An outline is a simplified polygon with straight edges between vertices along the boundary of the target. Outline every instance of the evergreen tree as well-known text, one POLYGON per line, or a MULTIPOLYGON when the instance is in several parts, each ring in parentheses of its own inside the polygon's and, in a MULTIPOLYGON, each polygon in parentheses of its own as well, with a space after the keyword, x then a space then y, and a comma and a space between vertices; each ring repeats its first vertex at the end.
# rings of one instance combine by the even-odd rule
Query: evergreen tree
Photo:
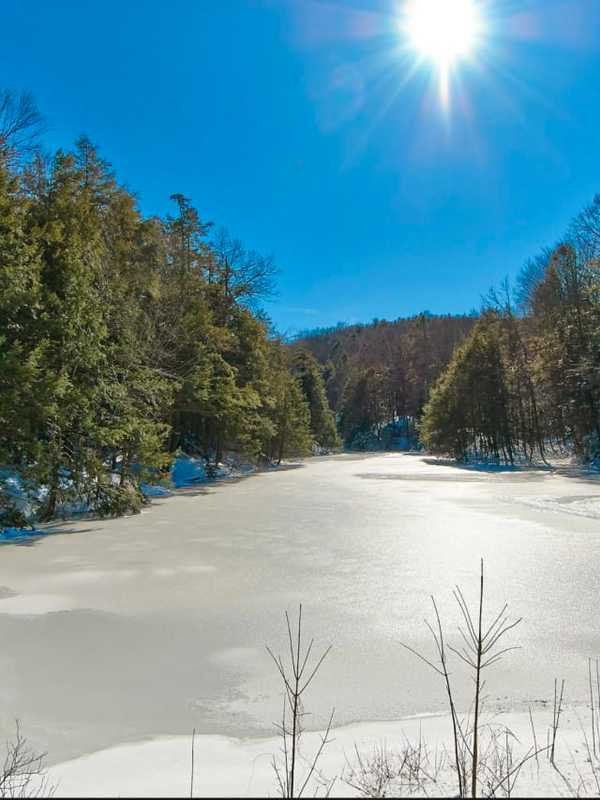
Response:
POLYGON ((390 421, 390 411, 387 381, 387 375, 383 372, 372 367, 356 374, 347 387, 341 412, 340 425, 341 432, 347 445, 352 445, 357 436, 373 435, 380 439, 382 425, 390 421))
MULTIPOLYGON (((43 422, 48 391, 43 364, 47 347, 46 341, 37 335, 38 318, 42 312, 41 291, 42 264, 40 242, 36 232, 28 232, 29 201, 20 193, 18 177, 10 172, 7 160, 0 155, 0 465, 14 465, 24 475, 40 456, 40 448, 37 435, 43 422)), ((20 519, 0 475, 0 521, 20 519)))
POLYGON ((456 351, 447 369, 432 390, 429 400, 425 407, 421 425, 421 438, 425 446, 435 452, 447 452, 461 459, 471 455, 489 457, 513 462, 514 448, 509 418, 508 395, 505 371, 496 330, 497 320, 494 314, 488 314, 479 321, 468 338, 456 351))
POLYGON ((339 437, 336 430, 335 421, 328 402, 322 375, 318 363, 312 354, 304 349, 299 349, 294 355, 292 362, 292 371, 299 382, 310 409, 311 423, 311 430, 316 443, 322 447, 330 449, 339 446, 339 437))
POLYGON ((285 351, 279 343, 274 342, 272 346, 272 369, 271 382, 274 399, 272 414, 273 427, 267 447, 268 460, 280 463, 283 458, 310 455, 313 443, 310 425, 310 408, 297 378, 290 374, 285 351))
MULTIPOLYGON (((135 198, 117 182, 111 168, 87 137, 79 138, 72 153, 58 152, 51 161, 39 156, 24 165, 13 159, 13 150, 5 145, 0 158, 0 460, 8 469, 46 491, 37 518, 52 519, 67 500, 75 500, 105 514, 140 508, 142 480, 167 464, 178 446, 219 461, 228 449, 255 458, 277 458, 308 453, 312 444, 307 401, 289 368, 285 349, 274 341, 267 322, 252 306, 261 295, 269 292, 274 269, 272 260, 245 249, 238 241, 224 235, 208 242, 209 227, 186 197, 173 195, 179 213, 164 220, 141 217, 135 198)), ((313 390, 314 418, 324 441, 335 441, 335 431, 317 368, 313 390)), ((10 506, 5 492, 1 504, 4 511, 10 506)))

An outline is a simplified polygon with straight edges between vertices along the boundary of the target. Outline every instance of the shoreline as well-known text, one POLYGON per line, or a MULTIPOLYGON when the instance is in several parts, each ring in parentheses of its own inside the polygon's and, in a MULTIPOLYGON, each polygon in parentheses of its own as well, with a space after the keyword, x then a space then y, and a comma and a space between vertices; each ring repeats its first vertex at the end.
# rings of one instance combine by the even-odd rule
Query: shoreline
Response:
MULTIPOLYGON (((363 451, 341 450, 325 454, 318 454, 292 460, 288 459, 279 464, 252 464, 229 457, 229 463, 220 464, 221 473, 210 476, 205 473, 202 478, 192 478, 178 485, 173 480, 170 486, 142 483, 145 501, 139 512, 102 516, 93 510, 77 512, 60 516, 46 522, 31 523, 31 528, 7 528, 4 532, 0 527, 0 547, 12 544, 27 544, 52 535, 71 532, 68 527, 85 522, 109 522, 121 519, 135 518, 150 510, 157 501, 188 495, 195 492, 208 492, 210 488, 233 484, 260 475, 280 473, 287 470, 300 469, 310 464, 333 459, 340 460, 367 460, 371 458, 395 456, 408 456, 419 457, 426 465, 459 470, 466 473, 484 476, 536 473, 582 480, 596 485, 600 484, 600 467, 594 464, 575 464, 565 457, 543 464, 539 463, 499 464, 484 462, 471 462, 463 463, 452 458, 416 450, 401 450, 363 451)), ((576 504, 566 508, 551 502, 543 510, 547 510, 590 518, 600 518, 600 494, 596 503, 592 497, 579 509, 576 504)), ((184 460, 201 463, 204 459, 187 456, 184 460)), ((533 508, 542 507, 530 504, 533 508)))
MULTIPOLYGON (((78 758, 53 765, 47 772, 48 781, 57 786, 57 793, 63 797, 140 796, 189 796, 191 771, 191 731, 189 735, 159 736, 106 748, 78 758)), ((320 770, 324 779, 336 779, 330 796, 358 796, 358 792, 342 780, 350 777, 351 766, 356 763, 356 747, 365 761, 376 752, 385 753, 391 764, 408 742, 422 746, 430 780, 412 796, 456 796, 456 778, 451 762, 452 743, 450 715, 428 713, 409 716, 392 722, 359 722, 332 728, 331 743, 324 749, 320 770)), ((217 735, 196 735, 194 742, 194 797, 266 796, 277 792, 271 759, 279 754, 281 743, 277 736, 246 738, 217 735)), ((595 786, 593 774, 587 759, 585 736, 590 740, 589 709, 584 706, 566 706, 562 712, 556 747, 556 769, 550 764, 546 753, 540 753, 537 759, 531 754, 521 771, 512 794, 540 797, 566 793, 568 783, 585 791, 588 781, 595 786)), ((501 740, 509 729, 516 762, 534 748, 529 712, 509 711, 485 716, 483 724, 483 743, 489 730, 501 732, 501 740)), ((552 721, 552 709, 532 711, 538 747, 545 747, 547 730, 552 721)), ((301 752, 308 760, 318 746, 322 731, 307 731, 302 736, 301 752)), ((323 784, 316 780, 309 785, 309 795, 323 784)))

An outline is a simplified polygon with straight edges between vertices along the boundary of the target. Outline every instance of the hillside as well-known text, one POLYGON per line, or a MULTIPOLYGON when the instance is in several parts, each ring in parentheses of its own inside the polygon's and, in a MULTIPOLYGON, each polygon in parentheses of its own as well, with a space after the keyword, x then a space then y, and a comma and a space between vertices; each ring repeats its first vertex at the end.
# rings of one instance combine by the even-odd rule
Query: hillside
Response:
POLYGON ((309 351, 321 365, 330 404, 337 417, 340 430, 347 445, 359 446, 387 446, 389 438, 408 438, 405 447, 414 439, 414 422, 420 418, 431 387, 450 361, 455 347, 466 338, 477 320, 477 315, 432 315, 426 312, 410 318, 401 318, 394 321, 374 320, 371 324, 339 325, 334 328, 303 332, 291 345, 292 349, 309 351), (397 422, 392 429, 386 428, 392 420, 397 422))

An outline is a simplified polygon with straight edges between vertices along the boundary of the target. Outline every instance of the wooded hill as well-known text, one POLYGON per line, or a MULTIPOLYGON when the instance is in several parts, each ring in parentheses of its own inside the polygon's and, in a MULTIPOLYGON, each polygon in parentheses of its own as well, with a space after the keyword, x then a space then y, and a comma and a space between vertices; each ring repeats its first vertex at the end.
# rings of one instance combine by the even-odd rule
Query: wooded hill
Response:
POLYGON ((321 365, 329 402, 337 416, 339 429, 347 445, 358 448, 387 447, 399 440, 404 447, 416 444, 417 427, 432 386, 448 365, 455 349, 471 331, 478 315, 459 316, 422 314, 413 317, 394 321, 376 320, 366 325, 339 325, 334 328, 302 333, 291 345, 292 349, 309 351, 321 365))
POLYGON ((432 452, 449 454, 459 459, 490 459, 500 462, 528 461, 572 453, 586 463, 600 458, 600 194, 570 224, 562 240, 525 263, 514 290, 507 283, 487 295, 479 314, 463 317, 420 315, 411 319, 332 328, 302 335, 291 347, 308 349, 321 363, 330 404, 337 414, 340 431, 348 445, 368 448, 391 445, 404 424, 403 447, 418 442, 432 452))

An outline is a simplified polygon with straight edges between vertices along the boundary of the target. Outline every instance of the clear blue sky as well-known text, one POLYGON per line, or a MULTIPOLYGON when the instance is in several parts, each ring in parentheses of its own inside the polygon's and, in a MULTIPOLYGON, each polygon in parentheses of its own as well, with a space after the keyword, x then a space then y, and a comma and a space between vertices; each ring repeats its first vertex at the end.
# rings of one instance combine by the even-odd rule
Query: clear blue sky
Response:
POLYGON ((455 72, 449 113, 442 112, 427 67, 410 74, 412 60, 402 48, 395 20, 401 2, 390 0, 137 0, 1 2, 0 85, 31 90, 51 126, 47 145, 68 146, 85 131, 114 165, 120 179, 138 194, 144 213, 163 213, 170 209, 169 195, 178 191, 192 198, 204 218, 226 226, 252 247, 274 253, 281 268, 279 300, 267 308, 280 330, 288 330, 380 317, 390 319, 427 309, 433 312, 468 312, 491 284, 517 272, 523 260, 559 237, 572 215, 600 189, 600 0, 484 0, 489 29, 475 59, 455 72))

